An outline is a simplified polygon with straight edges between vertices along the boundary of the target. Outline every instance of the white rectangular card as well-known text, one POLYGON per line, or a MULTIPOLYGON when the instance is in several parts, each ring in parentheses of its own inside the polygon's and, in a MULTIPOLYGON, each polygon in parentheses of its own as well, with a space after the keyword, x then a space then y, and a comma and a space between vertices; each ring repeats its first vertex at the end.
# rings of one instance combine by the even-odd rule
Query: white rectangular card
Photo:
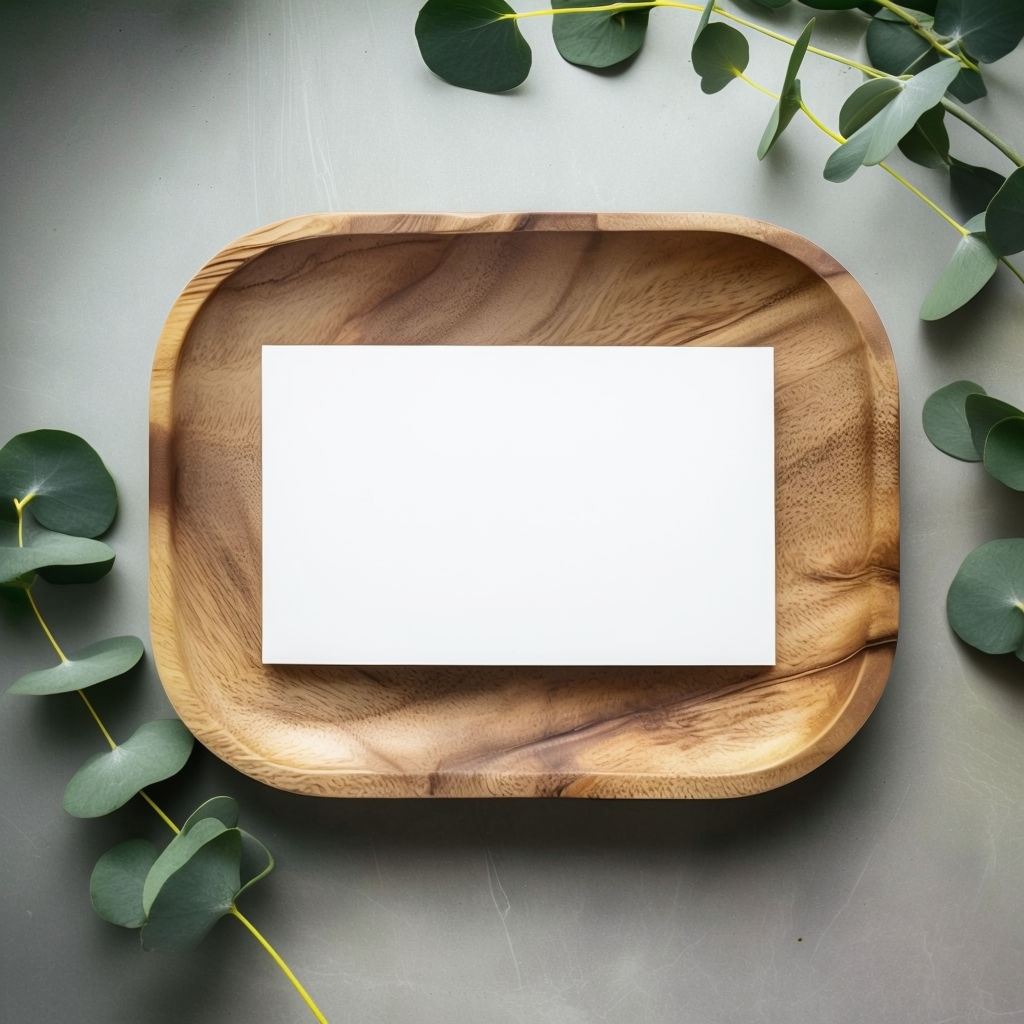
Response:
POLYGON ((775 660, 774 413, 772 350, 762 348, 473 346, 288 346, 263 348, 263 661, 267 663, 344 664, 654 665, 773 664, 775 660))

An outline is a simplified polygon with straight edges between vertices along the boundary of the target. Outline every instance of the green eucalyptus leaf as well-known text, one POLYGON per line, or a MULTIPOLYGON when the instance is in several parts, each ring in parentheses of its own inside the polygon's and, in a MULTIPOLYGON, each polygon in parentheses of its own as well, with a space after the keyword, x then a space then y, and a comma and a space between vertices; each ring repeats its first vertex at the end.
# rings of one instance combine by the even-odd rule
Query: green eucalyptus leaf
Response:
POLYGON ((985 394, 973 394, 965 397, 965 415, 971 432, 972 442, 977 452, 983 456, 989 433, 1001 420, 1024 415, 1022 411, 1010 404, 985 394))
POLYGON ((987 95, 987 87, 980 72, 967 68, 963 68, 950 86, 949 93, 962 103, 970 103, 987 95))
POLYGON ((987 206, 985 221, 986 234, 995 251, 1004 257, 1024 250, 1024 168, 1017 168, 1005 180, 987 206))
POLYGON ((60 430, 39 430, 14 436, 0 451, 0 498, 4 503, 31 498, 25 506, 42 526, 52 531, 83 537, 95 537, 106 531, 113 521, 117 507, 116 488, 112 478, 97 453, 80 437, 60 430))
MULTIPOLYGON (((998 267, 999 258, 989 243, 984 232, 972 228, 969 233, 961 238, 948 265, 922 304, 920 315, 923 320, 937 320, 961 307, 978 293, 991 278, 998 267)), ((967 226, 977 222, 976 218, 967 226)))
POLYGON ((854 132, 838 150, 833 153, 826 164, 825 177, 832 181, 844 181, 862 164, 870 166, 882 162, 896 146, 900 139, 912 129, 923 113, 938 104, 960 66, 955 60, 947 59, 928 68, 908 80, 900 82, 900 91, 873 117, 854 132))
POLYGON ((746 70, 749 59, 749 45, 744 35, 731 26, 719 21, 708 25, 694 40, 691 56, 694 69, 701 78, 701 90, 707 94, 717 93, 746 70))
POLYGON ((243 830, 239 830, 242 842, 242 851, 240 876, 248 879, 241 884, 235 898, 264 878, 273 870, 275 863, 273 856, 269 850, 264 844, 249 833, 243 830))
POLYGON ((237 826, 239 815, 239 811, 236 801, 228 796, 220 795, 209 799, 202 804, 193 812, 182 826, 181 831, 187 833, 197 822, 207 818, 214 818, 229 828, 237 826))
POLYGON ((156 847, 146 839, 133 839, 119 844, 100 857, 92 872, 89 886, 92 905, 96 913, 107 922, 126 928, 141 928, 146 919, 142 904, 142 895, 145 879, 158 855, 156 847))
POLYGON ((1016 0, 940 0, 936 7, 934 28, 940 35, 952 38, 977 60, 984 63, 992 63, 1012 52, 1024 37, 1024 4, 1016 0))
MULTIPOLYGON (((552 35, 560 55, 568 62, 590 68, 608 68, 633 57, 643 46, 650 15, 650 7, 631 10, 558 16, 552 17, 552 35)), ((554 9, 607 5, 604 0, 553 0, 552 5, 554 9)))
POLYGON ((119 808, 145 787, 174 775, 185 765, 195 741, 184 725, 178 719, 164 719, 145 723, 125 742, 108 751, 90 758, 71 780, 65 791, 63 805, 67 812, 78 817, 98 817, 119 808))
POLYGON ((18 679, 10 688, 8 692, 13 694, 42 696, 81 690, 117 677, 130 670, 143 657, 144 647, 140 639, 133 636, 119 636, 100 641, 67 656, 67 660, 55 666, 30 672, 18 679))
POLYGON ((830 10, 834 11, 851 10, 861 7, 863 0, 799 0, 799 2, 805 6, 818 10, 830 10))
POLYGON ((35 529, 24 546, 18 546, 16 532, 14 536, 6 523, 0 527, 0 580, 9 581, 45 570, 53 582, 92 582, 109 572, 115 558, 114 550, 99 540, 35 529))
POLYGON ((759 160, 764 158, 787 127, 801 107, 801 89, 799 79, 796 77, 810 41, 815 22, 812 18, 805 26, 795 43, 788 63, 780 95, 760 141, 757 153, 759 160))
POLYGON ((694 34, 695 41, 709 24, 711 15, 714 11, 716 0, 707 0, 699 18, 694 34))
POLYGON ((528 77, 532 61, 531 50, 518 28, 513 9, 503 0, 427 0, 416 19, 415 32, 421 55, 428 68, 450 84, 487 93, 501 93, 517 87, 528 77))
POLYGON ((154 865, 145 881, 143 901, 148 920, 142 930, 143 946, 148 949, 175 952, 195 948, 220 918, 232 912, 235 900, 241 888, 240 877, 242 838, 238 828, 226 828, 218 821, 208 818, 200 822, 190 831, 175 838, 154 865))
POLYGON ((947 597, 947 614, 951 627, 962 640, 984 652, 994 654, 1015 652, 1019 658, 1024 658, 1024 537, 989 541, 967 555, 950 586, 947 597))
POLYGON ((902 138, 898 144, 901 151, 908 159, 920 165, 935 169, 942 169, 950 166, 949 139, 944 120, 945 112, 941 105, 937 105, 921 115, 909 133, 902 138))
MULTIPOLYGON (((877 69, 887 74, 899 76, 916 73, 937 62, 937 55, 928 42, 917 33, 904 21, 887 10, 880 10, 871 20, 865 36, 865 41, 870 63, 877 69)), ((926 29, 932 25, 932 18, 923 12, 915 12, 920 14, 919 21, 926 29)))
POLYGON ((863 82, 844 102, 839 113, 839 132, 848 137, 868 122, 895 98, 902 90, 901 81, 889 78, 873 78, 863 82))
POLYGON ((965 217, 974 217, 984 212, 1006 179, 1003 175, 984 167, 972 165, 951 156, 949 169, 952 194, 965 217))
POLYGON ((974 394, 985 395, 985 389, 971 381, 960 380, 938 389, 925 402, 922 414, 923 427, 926 435, 934 446, 945 453, 963 461, 978 462, 981 458, 981 453, 974 443, 970 426, 967 419, 965 404, 968 396, 974 394))
POLYGON ((751 0, 752 3, 770 9, 780 9, 789 4, 792 0, 751 0))
POLYGON ((986 438, 983 461, 986 469, 993 477, 1014 490, 1024 491, 1024 414, 1000 420, 989 431, 986 438))

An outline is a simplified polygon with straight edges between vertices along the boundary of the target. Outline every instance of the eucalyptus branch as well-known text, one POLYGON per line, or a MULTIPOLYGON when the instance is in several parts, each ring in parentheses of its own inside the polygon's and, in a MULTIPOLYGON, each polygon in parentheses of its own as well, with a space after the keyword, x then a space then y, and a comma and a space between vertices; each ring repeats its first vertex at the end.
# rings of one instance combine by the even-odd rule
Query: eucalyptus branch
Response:
POLYGON ((1010 145, 962 107, 947 97, 943 97, 940 102, 943 109, 966 125, 987 141, 1018 167, 1024 166, 1024 157, 1013 149, 1010 145))
POLYGON ((891 0, 874 0, 880 7, 890 12, 904 22, 918 35, 928 43, 930 47, 943 56, 957 60, 965 69, 976 72, 980 71, 978 66, 963 54, 949 49, 940 38, 928 29, 910 12, 891 0))

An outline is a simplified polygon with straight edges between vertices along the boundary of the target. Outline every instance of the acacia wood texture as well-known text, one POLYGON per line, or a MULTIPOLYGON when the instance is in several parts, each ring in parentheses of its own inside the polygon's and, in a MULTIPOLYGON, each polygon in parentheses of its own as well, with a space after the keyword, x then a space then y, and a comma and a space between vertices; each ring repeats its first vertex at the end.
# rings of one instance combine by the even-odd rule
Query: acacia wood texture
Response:
POLYGON ((173 306, 158 344, 151 385, 151 625, 156 664, 169 697, 184 722, 210 750, 242 771, 277 788, 329 796, 427 796, 725 797, 764 791, 806 774, 841 748, 870 715, 886 684, 895 650, 898 613, 898 391, 890 346, 874 309, 848 273, 813 244, 782 229, 737 217, 710 215, 381 215, 302 217, 267 227, 234 243, 200 271, 173 306), (771 667, 609 668, 340 667, 276 666, 261 664, 260 348, 263 344, 773 345, 776 372, 777 664, 771 667))

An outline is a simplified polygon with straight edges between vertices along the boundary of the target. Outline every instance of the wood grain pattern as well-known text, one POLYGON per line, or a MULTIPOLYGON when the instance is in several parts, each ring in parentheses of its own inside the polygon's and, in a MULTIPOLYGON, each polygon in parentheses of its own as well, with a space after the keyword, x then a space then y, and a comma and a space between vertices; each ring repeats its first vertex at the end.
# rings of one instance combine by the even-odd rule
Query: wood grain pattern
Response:
POLYGON ((157 667, 176 712, 205 745, 240 770, 277 788, 329 796, 428 796, 720 797, 755 793, 789 782, 825 761, 851 738, 872 711, 886 684, 895 650, 898 612, 898 392, 890 347, 875 311, 848 273, 807 240, 764 223, 718 215, 380 215, 321 215, 280 222, 237 241, 202 269, 172 308, 156 351, 151 388, 151 627, 157 667), (763 345, 776 347, 778 664, 764 668, 372 668, 264 666, 260 661, 260 352, 269 343, 763 345))

